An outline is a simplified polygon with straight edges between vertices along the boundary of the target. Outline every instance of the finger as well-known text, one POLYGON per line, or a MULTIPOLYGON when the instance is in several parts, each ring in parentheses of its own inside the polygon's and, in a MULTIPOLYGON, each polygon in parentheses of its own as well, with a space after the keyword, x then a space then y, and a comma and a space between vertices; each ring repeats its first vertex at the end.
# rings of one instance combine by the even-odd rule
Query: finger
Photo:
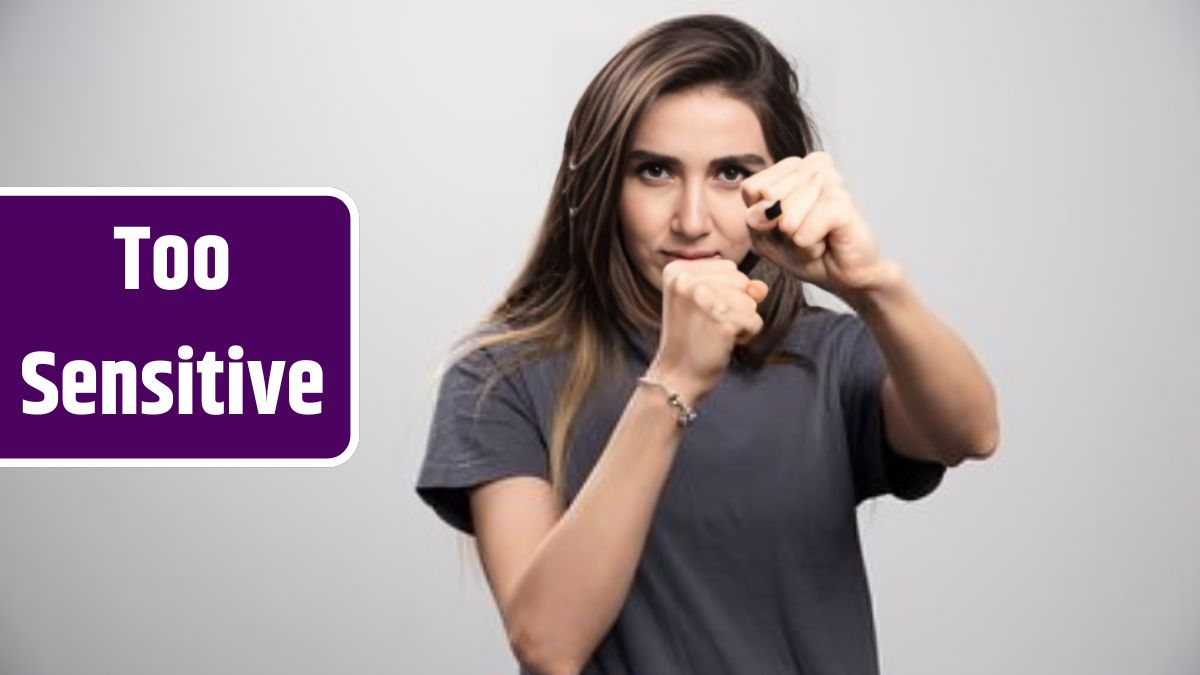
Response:
MULTIPOLYGON (((757 300, 748 293, 728 286, 714 286, 702 281, 695 281, 691 290, 693 303, 714 322, 716 328, 736 342, 743 343, 753 338, 761 330, 763 322, 757 311, 757 300)), ((760 281, 755 280, 754 289, 766 286, 760 281)))
POLYGON ((792 192, 800 185, 807 181, 814 171, 813 167, 801 168, 796 171, 786 174, 774 183, 768 186, 763 192, 763 202, 769 204, 774 202, 783 198, 792 192))
POLYGON ((775 224, 781 232, 792 238, 819 199, 824 185, 824 176, 819 170, 802 188, 794 192, 782 201, 783 213, 775 224))
POLYGON ((823 255, 826 250, 826 245, 823 239, 813 244, 796 245, 799 252, 798 258, 804 263, 819 259, 823 255))
POLYGON ((755 230, 769 230, 775 226, 775 221, 779 216, 779 211, 782 207, 782 200, 764 200, 757 203, 747 211, 745 221, 748 227, 755 230))
POLYGON ((722 326, 734 339, 735 343, 743 344, 749 341, 760 332, 764 324, 762 317, 755 310, 745 310, 732 313, 725 317, 722 326))
POLYGON ((770 167, 754 174, 740 183, 742 197, 746 206, 750 207, 767 198, 767 192, 768 188, 778 182, 787 174, 807 171, 814 167, 827 166, 833 166, 832 158, 826 151, 811 151, 803 159, 793 156, 784 158, 770 167))
POLYGON ((688 268, 686 263, 680 260, 672 260, 665 265, 662 271, 664 287, 671 286, 673 289, 675 281, 679 274, 688 268))
POLYGON ((713 278, 720 275, 732 272, 737 273, 737 264, 731 260, 723 259, 713 259, 691 260, 677 259, 669 262, 663 269, 664 286, 671 286, 677 296, 688 296, 695 283, 713 278))
POLYGON ((712 287, 702 282, 697 282, 692 290, 692 300, 696 306, 714 320, 721 321, 729 311, 729 307, 720 297, 712 287))
POLYGON ((721 274, 706 278, 705 281, 711 285, 729 288, 747 295, 753 299, 755 303, 761 302, 768 295, 769 287, 764 281, 752 279, 739 270, 732 274, 721 274))
POLYGON ((703 280, 707 283, 715 287, 730 288, 743 292, 751 280, 749 276, 738 270, 734 269, 733 271, 720 270, 706 274, 701 273, 703 280))
POLYGON ((764 199, 764 190, 788 173, 796 171, 803 165, 803 159, 795 156, 787 156, 772 165, 744 179, 740 184, 740 190, 744 203, 748 207, 764 199))
POLYGON ((731 265, 710 265, 707 272, 695 263, 674 276, 674 291, 680 295, 690 295, 697 305, 714 317, 720 317, 724 312, 737 311, 755 312, 758 303, 767 295, 767 283, 745 275, 734 266, 732 273, 727 269, 731 265))
MULTIPOLYGON (((823 166, 833 167, 832 157, 826 152, 822 151, 811 151, 802 159, 794 156, 784 158, 772 166, 749 177, 741 183, 743 200, 748 207, 767 198, 770 193, 770 187, 781 180, 786 174, 807 172, 823 166)), ((771 199, 778 199, 780 195, 774 195, 771 199)))
POLYGON ((682 259, 671 260, 664 269, 673 265, 695 276, 702 277, 707 280, 730 276, 745 276, 738 267, 738 263, 728 258, 705 258, 692 260, 682 259))
POLYGON ((726 306, 729 315, 750 313, 757 312, 757 301, 747 292, 743 289, 725 286, 710 286, 716 294, 720 303, 726 306))
POLYGON ((729 288, 731 290, 747 297, 756 304, 762 301, 767 295, 769 290, 769 286, 761 280, 748 278, 744 275, 738 275, 724 279, 720 286, 729 288))
POLYGON ((747 225, 753 229, 766 230, 776 225, 770 222, 780 217, 779 213, 785 206, 788 198, 810 185, 818 173, 825 174, 834 169, 815 163, 785 176, 764 191, 764 199, 749 208, 746 218, 747 225))
POLYGON ((724 258, 706 258, 692 259, 676 258, 667 263, 664 270, 672 266, 697 274, 709 274, 728 271, 732 270, 736 271, 738 266, 736 262, 730 259, 724 258))
POLYGON ((814 206, 796 231, 792 236, 793 243, 802 250, 805 255, 812 259, 818 258, 825 253, 827 238, 832 229, 840 224, 849 223, 852 216, 848 209, 848 202, 829 197, 831 188, 827 187, 823 192, 822 197, 814 206))
POLYGON ((769 292, 769 286, 761 280, 756 279, 752 279, 745 290, 756 303, 761 303, 767 296, 769 292))
POLYGON ((695 277, 686 270, 680 270, 677 268, 669 282, 668 286, 671 290, 670 295, 681 298, 686 298, 691 297, 692 290, 695 283, 695 277))
POLYGON ((745 338, 752 337, 760 327, 761 318, 757 312, 757 302, 746 292, 726 287, 706 286, 717 298, 714 304, 715 309, 710 315, 730 337, 740 337, 745 338), (719 310, 725 308, 723 312, 719 310))
POLYGON ((744 324, 740 326, 735 338, 735 343, 740 344, 744 344, 752 340, 763 328, 764 322, 761 316, 757 312, 748 316, 744 324))
POLYGON ((734 287, 740 289, 744 289, 751 279, 737 268, 737 263, 727 259, 705 259, 692 261, 680 261, 681 265, 685 266, 689 275, 695 279, 713 286, 734 287))

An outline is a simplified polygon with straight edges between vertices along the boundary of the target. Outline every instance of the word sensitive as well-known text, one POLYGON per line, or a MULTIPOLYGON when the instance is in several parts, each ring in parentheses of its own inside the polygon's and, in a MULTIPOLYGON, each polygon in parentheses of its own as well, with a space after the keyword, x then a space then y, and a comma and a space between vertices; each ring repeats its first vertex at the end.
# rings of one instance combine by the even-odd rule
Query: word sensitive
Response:
MULTIPOLYGON (((132 361, 103 361, 99 369, 88 360, 71 360, 61 370, 63 410, 73 415, 91 415, 96 413, 96 400, 81 400, 79 396, 97 394, 97 373, 100 380, 100 414, 133 414, 160 415, 175 410, 180 414, 192 414, 195 374, 199 375, 200 406, 208 415, 243 414, 245 372, 248 373, 252 398, 258 413, 270 415, 276 411, 286 363, 272 360, 267 371, 260 360, 241 362, 245 351, 237 344, 228 348, 229 364, 215 358, 214 352, 206 352, 203 358, 192 363, 193 349, 188 344, 178 347, 179 364, 158 360, 147 362, 139 371, 132 361), (171 387, 160 380, 163 375, 174 382, 179 394, 174 395, 171 387), (154 396, 154 400, 142 400, 143 389, 154 396), (219 377, 228 366, 226 377, 219 377), (119 411, 117 403, 118 391, 120 395, 119 411)), ((56 354, 50 351, 34 351, 22 360, 22 373, 26 383, 43 394, 40 400, 22 400, 22 413, 40 416, 53 412, 59 405, 59 390, 54 381, 42 375, 38 368, 55 366, 56 354)), ((303 415, 321 414, 321 400, 305 401, 306 394, 321 394, 323 374, 320 364, 310 360, 297 360, 288 367, 288 403, 293 412, 303 415)))

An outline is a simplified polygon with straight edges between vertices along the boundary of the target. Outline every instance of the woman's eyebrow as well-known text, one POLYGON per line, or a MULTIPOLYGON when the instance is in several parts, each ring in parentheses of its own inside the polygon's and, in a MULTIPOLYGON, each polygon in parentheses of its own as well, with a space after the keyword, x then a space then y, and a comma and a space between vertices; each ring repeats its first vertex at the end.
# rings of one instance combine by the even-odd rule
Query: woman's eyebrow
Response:
MULTIPOLYGON (((730 164, 740 164, 761 169, 766 167, 767 163, 761 156, 751 153, 732 155, 715 158, 710 163, 710 167, 724 166, 730 164)), ((658 153, 643 149, 634 149, 629 154, 629 159, 635 161, 651 161, 673 169, 679 168, 682 164, 681 160, 675 157, 658 153)))

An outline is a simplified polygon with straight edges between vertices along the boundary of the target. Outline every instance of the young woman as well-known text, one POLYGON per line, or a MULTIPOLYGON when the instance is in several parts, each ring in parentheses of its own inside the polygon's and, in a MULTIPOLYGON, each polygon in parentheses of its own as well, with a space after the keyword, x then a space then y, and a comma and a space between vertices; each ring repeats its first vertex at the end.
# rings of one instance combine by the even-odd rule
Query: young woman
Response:
POLYGON ((789 62, 756 30, 732 18, 703 14, 657 24, 631 41, 596 75, 572 114, 554 190, 530 259, 502 300, 463 343, 443 375, 417 492, 449 524, 476 537, 482 564, 522 673, 671 673, 877 673, 873 613, 854 514, 861 500, 888 493, 910 501, 932 492, 949 466, 990 455, 999 440, 994 395, 986 374, 963 343, 921 303, 896 262, 884 257, 828 154, 820 151, 789 62), (813 283, 844 299, 856 313, 839 313, 805 303, 802 283, 813 283))

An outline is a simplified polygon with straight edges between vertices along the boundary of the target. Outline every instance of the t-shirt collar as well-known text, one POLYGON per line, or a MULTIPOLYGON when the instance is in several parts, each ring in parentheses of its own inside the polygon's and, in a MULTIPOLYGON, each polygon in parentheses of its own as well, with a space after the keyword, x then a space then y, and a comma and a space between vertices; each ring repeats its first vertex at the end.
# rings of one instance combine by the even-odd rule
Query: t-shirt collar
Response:
POLYGON ((624 343, 634 355, 638 359, 648 365, 654 354, 656 353, 659 339, 659 331, 657 327, 650 329, 641 329, 634 326, 629 321, 617 321, 618 332, 624 343))

